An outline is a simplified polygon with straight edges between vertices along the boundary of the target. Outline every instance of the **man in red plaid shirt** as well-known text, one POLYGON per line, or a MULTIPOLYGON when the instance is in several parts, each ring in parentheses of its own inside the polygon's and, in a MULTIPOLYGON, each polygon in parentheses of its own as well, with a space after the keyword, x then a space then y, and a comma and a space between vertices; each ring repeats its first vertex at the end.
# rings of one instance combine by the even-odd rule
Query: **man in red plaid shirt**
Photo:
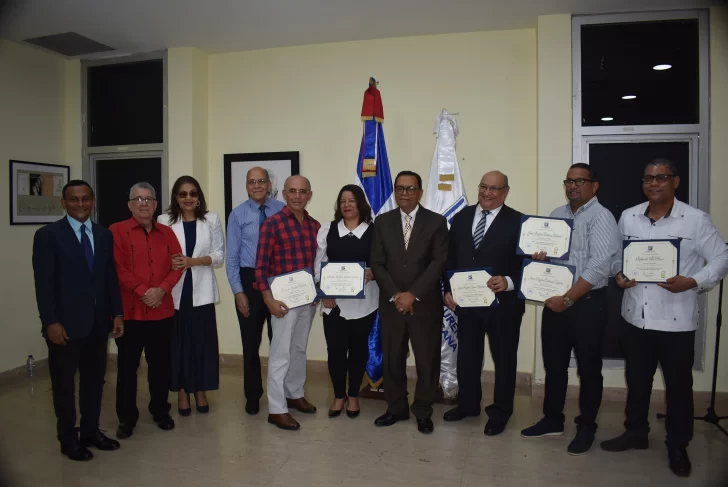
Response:
POLYGON ((267 383, 269 410, 268 422, 286 430, 297 430, 301 426, 288 412, 289 407, 304 413, 315 413, 317 409, 304 398, 304 386, 306 378, 306 349, 315 306, 302 306, 289 310, 284 303, 273 298, 267 279, 280 275, 313 267, 316 250, 316 238, 320 225, 305 209, 312 196, 310 182, 304 176, 291 176, 286 180, 283 192, 287 205, 283 210, 267 219, 261 227, 256 257, 256 287, 261 291, 265 303, 270 311, 273 335, 270 347, 267 383))

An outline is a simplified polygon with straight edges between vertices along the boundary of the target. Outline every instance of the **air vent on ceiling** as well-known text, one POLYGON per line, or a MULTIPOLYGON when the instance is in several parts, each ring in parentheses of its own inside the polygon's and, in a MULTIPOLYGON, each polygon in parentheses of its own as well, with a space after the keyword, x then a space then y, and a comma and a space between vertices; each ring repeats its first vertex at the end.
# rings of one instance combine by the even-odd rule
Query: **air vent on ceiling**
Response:
POLYGON ((67 56, 77 56, 114 50, 115 49, 100 43, 74 32, 65 33, 33 38, 24 41, 67 56))

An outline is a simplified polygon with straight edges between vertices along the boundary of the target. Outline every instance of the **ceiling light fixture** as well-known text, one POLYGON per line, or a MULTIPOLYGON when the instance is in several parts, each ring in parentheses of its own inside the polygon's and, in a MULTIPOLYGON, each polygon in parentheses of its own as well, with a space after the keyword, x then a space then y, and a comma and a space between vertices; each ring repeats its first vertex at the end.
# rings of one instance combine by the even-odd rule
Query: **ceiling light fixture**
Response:
POLYGON ((601 118, 601 121, 612 121, 614 120, 613 117, 605 117, 601 118))
POLYGON ((653 70, 661 71, 663 70, 667 70, 672 68, 672 65, 668 64, 659 64, 654 66, 653 65, 653 70))
POLYGON ((630 100, 635 99, 638 97, 635 95, 626 95, 621 98, 624 100, 630 100))

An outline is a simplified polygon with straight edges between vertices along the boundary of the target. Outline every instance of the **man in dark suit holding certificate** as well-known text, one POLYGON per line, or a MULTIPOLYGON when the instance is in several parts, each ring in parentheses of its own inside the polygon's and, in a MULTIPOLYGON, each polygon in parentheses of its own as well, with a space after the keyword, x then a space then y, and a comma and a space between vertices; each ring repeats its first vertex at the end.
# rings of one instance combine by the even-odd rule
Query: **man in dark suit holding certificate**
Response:
POLYGON ((385 398, 388 404, 387 412, 375 421, 376 426, 387 426, 409 418, 407 391, 406 360, 409 342, 411 341, 417 367, 417 382, 414 401, 411 410, 417 419, 419 431, 426 434, 434 430, 431 418, 439 378, 441 337, 443 310, 440 282, 447 258, 447 222, 442 216, 418 205, 423 193, 421 177, 409 170, 397 174, 394 185, 396 201, 399 207, 380 216, 375 220, 371 262, 372 270, 380 288, 380 311, 384 366, 385 398))
POLYGON ((449 233, 447 271, 490 268, 492 276, 486 284, 496 295, 498 304, 490 307, 458 307, 451 292, 449 279, 445 279, 445 304, 458 315, 458 341, 459 345, 457 367, 459 391, 459 406, 444 413, 445 421, 458 421, 469 416, 479 416, 481 404, 481 375, 484 351, 484 338, 487 333, 495 368, 494 402, 485 409, 489 417, 484 433, 493 437, 503 431, 513 411, 518 349, 521 321, 525 308, 525 301, 518 299, 517 290, 520 283, 522 256, 516 254, 522 214, 504 204, 509 192, 508 177, 499 171, 485 173, 478 186, 478 203, 459 212, 453 219, 449 233))
POLYGON ((44 337, 49 351, 48 357, 55 412, 57 419, 57 435, 63 454, 76 461, 90 460, 94 455, 86 448, 92 446, 102 450, 116 450, 120 444, 99 432, 99 421, 106 363, 108 337, 113 325, 114 337, 120 337, 124 330, 122 303, 113 256, 113 240, 110 231, 92 222, 90 217, 95 201, 92 189, 85 181, 72 180, 62 189, 62 204, 67 216, 38 230, 34 237, 32 258, 35 281, 36 298, 44 337), (77 369, 80 376, 80 439, 76 430, 75 387, 74 377, 77 369))

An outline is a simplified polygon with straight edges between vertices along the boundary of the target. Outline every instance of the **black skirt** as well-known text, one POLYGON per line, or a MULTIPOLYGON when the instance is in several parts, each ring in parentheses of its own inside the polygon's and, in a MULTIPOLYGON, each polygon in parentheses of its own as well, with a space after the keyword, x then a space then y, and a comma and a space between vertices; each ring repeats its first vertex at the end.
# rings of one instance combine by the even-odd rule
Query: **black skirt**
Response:
POLYGON ((182 296, 179 310, 175 313, 175 329, 171 345, 171 369, 170 390, 175 391, 182 389, 189 393, 217 390, 219 386, 219 366, 218 343, 215 308, 214 304, 209 304, 197 307, 192 306, 192 296, 182 296))

